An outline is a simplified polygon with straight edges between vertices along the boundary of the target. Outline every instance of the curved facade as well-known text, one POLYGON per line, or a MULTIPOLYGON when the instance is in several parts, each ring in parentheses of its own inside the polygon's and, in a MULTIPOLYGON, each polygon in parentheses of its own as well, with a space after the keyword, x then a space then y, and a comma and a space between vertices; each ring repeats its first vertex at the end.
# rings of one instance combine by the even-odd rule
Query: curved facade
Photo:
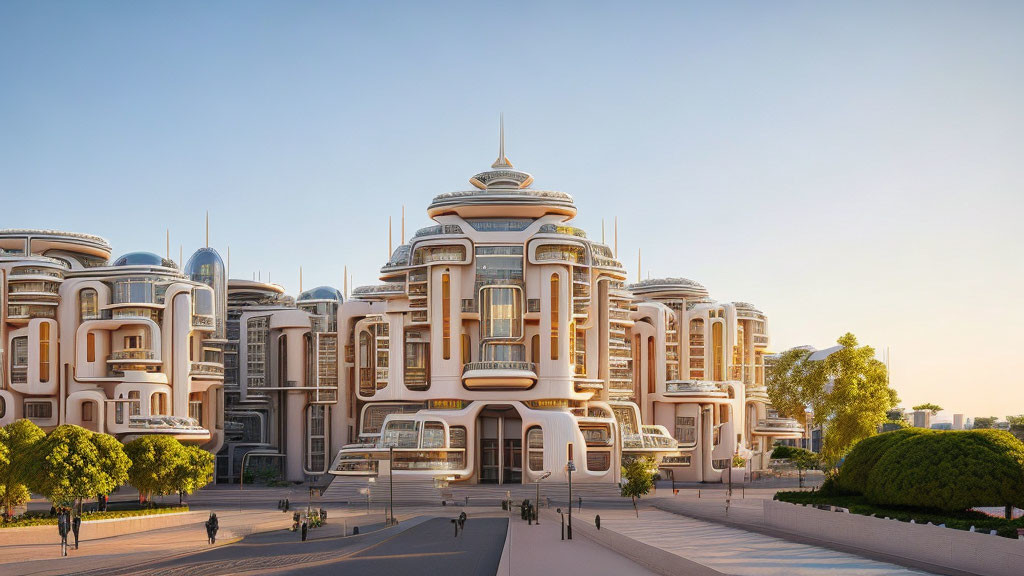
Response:
POLYGON ((3 345, 0 354, 0 425, 25 417, 47 430, 67 422, 110 434, 126 441, 143 434, 168 434, 216 451, 223 440, 223 406, 219 392, 224 373, 220 353, 208 354, 213 338, 216 291, 190 279, 170 261, 150 253, 129 253, 108 264, 111 250, 108 242, 95 236, 47 230, 0 230, 0 341, 3 345))

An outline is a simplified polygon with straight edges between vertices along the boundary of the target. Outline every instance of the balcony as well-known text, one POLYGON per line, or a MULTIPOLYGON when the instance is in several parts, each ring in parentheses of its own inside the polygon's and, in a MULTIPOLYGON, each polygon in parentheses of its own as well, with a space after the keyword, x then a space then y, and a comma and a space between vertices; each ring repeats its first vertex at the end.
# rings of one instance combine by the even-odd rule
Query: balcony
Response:
POLYGON ((113 352, 107 358, 107 362, 122 362, 129 361, 133 362, 141 360, 154 360, 158 362, 160 361, 156 359, 156 355, 153 350, 143 349, 127 349, 113 352))
POLYGON ((130 416, 128 428, 134 431, 143 431, 155 433, 189 436, 208 437, 210 432, 202 427, 198 421, 188 417, 166 416, 130 416))
POLYGON ((195 377, 204 377, 223 378, 224 374, 224 368, 222 364, 213 362, 190 362, 190 376, 195 377))
POLYGON ((28 370, 27 366, 12 366, 10 374, 11 374, 11 384, 26 384, 28 380, 27 375, 28 370))
POLYGON ((753 432, 760 435, 787 438, 801 438, 804 434, 804 428, 799 422, 794 419, 788 418, 769 418, 758 420, 753 432))
POLYGON ((705 398, 728 398, 728 393, 717 384, 712 382, 696 380, 685 380, 683 381, 668 381, 666 384, 666 395, 682 397, 705 398))
POLYGON ((468 389, 488 389, 499 390, 518 389, 518 390, 531 388, 537 382, 536 365, 530 362, 516 361, 483 361, 464 364, 463 375, 463 384, 468 389))
POLYGON ((192 326, 196 328, 204 328, 213 329, 215 326, 215 317, 211 315, 199 314, 192 314, 192 326))

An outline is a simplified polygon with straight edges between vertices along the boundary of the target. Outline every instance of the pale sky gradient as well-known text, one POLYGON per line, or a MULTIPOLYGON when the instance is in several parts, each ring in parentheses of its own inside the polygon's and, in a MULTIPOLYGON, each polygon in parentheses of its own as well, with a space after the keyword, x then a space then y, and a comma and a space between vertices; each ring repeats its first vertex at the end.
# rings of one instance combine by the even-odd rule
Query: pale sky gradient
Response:
POLYGON ((407 234, 428 223, 424 209, 435 194, 468 188, 467 178, 495 160, 498 112, 505 112, 510 160, 536 177, 536 186, 573 193, 581 213, 577 223, 599 238, 601 218, 620 217, 620 257, 635 276, 637 247, 643 247, 644 275, 679 275, 701 281, 718 300, 750 300, 767 312, 775 351, 803 343, 825 348, 846 330, 893 356, 893 383, 908 406, 928 400, 969 416, 1024 413, 1023 303, 1024 274, 1024 2, 771 2, 687 4, 491 4, 183 2, 2 2, 0 9, 0 227, 45 227, 95 233, 110 239, 117 254, 135 249, 163 253, 165 227, 188 254, 203 242, 203 210, 211 210, 212 244, 222 252, 231 245, 233 277, 250 277, 256 270, 296 292, 301 263, 306 284, 342 284, 342 267, 348 264, 357 284, 371 283, 386 257, 386 221, 407 206, 407 234))

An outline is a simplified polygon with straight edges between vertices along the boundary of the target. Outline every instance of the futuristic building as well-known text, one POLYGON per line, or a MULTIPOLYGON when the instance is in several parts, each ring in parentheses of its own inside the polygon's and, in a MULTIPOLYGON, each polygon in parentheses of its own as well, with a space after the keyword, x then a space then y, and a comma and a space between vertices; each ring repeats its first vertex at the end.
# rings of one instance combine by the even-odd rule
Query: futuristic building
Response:
POLYGON ((504 155, 503 147, 491 168, 470 178, 473 189, 436 196, 426 212, 437 224, 417 231, 410 241, 399 246, 381 271, 382 284, 357 288, 341 308, 337 332, 344 353, 340 371, 342 388, 349 395, 344 410, 334 411, 332 444, 340 450, 330 473, 347 477, 384 474, 391 465, 394 473, 468 483, 527 484, 549 473, 551 482, 565 482, 569 462, 575 467, 574 483, 617 482, 626 439, 635 450, 674 451, 677 445, 665 429, 642 427, 635 400, 631 333, 635 312, 624 269, 607 245, 588 238, 585 232, 568 224, 578 210, 568 193, 531 189, 532 175, 515 169, 504 155))
POLYGON ((334 288, 318 287, 301 293, 297 301, 285 295, 282 287, 269 283, 233 279, 228 283, 225 364, 226 414, 227 442, 217 458, 218 482, 238 482, 244 470, 255 474, 267 474, 291 481, 304 481, 307 477, 324 475, 329 461, 329 419, 333 408, 338 402, 338 362, 336 325, 342 294, 334 288))
MULTIPOLYGON (((216 452, 223 441, 222 352, 218 332, 218 300, 223 297, 215 282, 207 282, 194 275, 192 263, 184 273, 171 260, 146 252, 127 253, 110 264, 111 246, 97 236, 45 230, 4 230, 0 232, 0 425, 25 417, 47 430, 62 424, 74 424, 127 441, 144 434, 168 434, 216 452)), ((192 258, 213 266, 220 260, 211 249, 192 258)))

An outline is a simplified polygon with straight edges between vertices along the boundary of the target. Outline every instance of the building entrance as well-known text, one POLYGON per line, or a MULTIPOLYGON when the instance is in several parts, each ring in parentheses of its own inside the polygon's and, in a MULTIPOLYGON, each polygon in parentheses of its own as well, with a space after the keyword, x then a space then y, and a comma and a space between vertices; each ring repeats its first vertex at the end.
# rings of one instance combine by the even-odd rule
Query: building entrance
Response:
POLYGON ((522 482, 522 421, 515 409, 507 406, 488 406, 480 413, 477 422, 479 465, 478 473, 479 483, 486 484, 517 484, 522 482))

